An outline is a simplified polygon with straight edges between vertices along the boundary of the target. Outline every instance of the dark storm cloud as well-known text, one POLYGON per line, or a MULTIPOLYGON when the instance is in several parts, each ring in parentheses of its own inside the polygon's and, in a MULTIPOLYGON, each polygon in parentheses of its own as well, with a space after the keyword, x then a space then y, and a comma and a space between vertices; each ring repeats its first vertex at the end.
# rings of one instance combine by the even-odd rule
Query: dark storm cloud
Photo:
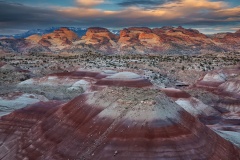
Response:
POLYGON ((179 2, 182 0, 125 0, 119 3, 118 4, 118 5, 126 7, 131 6, 149 6, 153 7, 157 5, 161 5, 169 2, 179 2))
POLYGON ((22 28, 26 28, 30 26, 45 26, 51 24, 61 24, 64 20, 66 18, 55 11, 50 9, 46 9, 37 7, 27 6, 21 4, 15 3, 8 3, 1 1, 0 2, 0 27, 2 28, 13 27, 22 28))

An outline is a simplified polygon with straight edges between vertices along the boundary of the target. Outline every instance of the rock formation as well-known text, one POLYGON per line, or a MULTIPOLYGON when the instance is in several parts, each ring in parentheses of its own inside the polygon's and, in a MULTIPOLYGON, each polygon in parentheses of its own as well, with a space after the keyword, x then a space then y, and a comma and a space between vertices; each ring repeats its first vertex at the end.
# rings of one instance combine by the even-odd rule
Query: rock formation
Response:
POLYGON ((32 35, 24 39, 4 38, 0 40, 0 49, 6 52, 14 52, 22 53, 23 51, 28 52, 35 52, 33 51, 44 52, 51 51, 53 52, 81 50, 93 50, 107 54, 127 54, 131 53, 152 54, 174 53, 183 54, 211 53, 230 51, 239 51, 240 37, 239 31, 232 33, 221 33, 210 36, 207 36, 194 29, 186 29, 180 26, 181 27, 169 27, 155 28, 151 29, 146 27, 137 27, 125 28, 121 30, 119 35, 114 34, 107 29, 98 27, 92 27, 88 29, 85 35, 79 38, 76 33, 68 28, 61 28, 56 30, 51 33, 45 34, 41 36, 39 35, 32 35), (5 42, 8 41, 15 44, 9 46, 9 43, 5 42))
POLYGON ((91 27, 93 28, 89 28, 86 33, 86 36, 83 36, 80 41, 77 41, 76 44, 81 44, 86 45, 92 47, 97 50, 102 51, 106 53, 113 53, 113 52, 116 48, 116 41, 118 37, 112 33, 107 29, 98 27, 91 27))
MULTIPOLYGON (((157 52, 166 53, 175 53, 180 51, 184 53, 199 52, 206 50, 218 51, 223 50, 218 41, 217 42, 196 30, 190 29, 185 29, 182 27, 173 28, 175 27, 168 27, 156 28, 152 29, 144 27, 134 27, 130 28, 126 28, 120 31, 120 34, 115 45, 116 38, 115 36, 112 43, 107 45, 109 49, 102 50, 106 52, 109 51, 117 53, 144 53, 142 54, 151 53, 159 53, 157 52)), ((93 28, 95 29, 90 28, 86 35, 82 38, 86 40, 86 37, 91 37, 91 43, 84 41, 79 42, 85 45, 88 44, 95 45, 94 49, 100 50, 103 45, 110 41, 109 38, 111 36, 102 35, 88 34, 92 32, 94 33, 98 32, 102 33, 103 32, 108 33, 110 32, 102 28, 93 28), (104 36, 107 42, 103 44, 104 36)))
POLYGON ((141 89, 121 87, 107 87, 99 91, 87 93, 79 96, 65 104, 58 104, 50 102, 37 104, 14 112, 7 116, 2 117, 0 121, 1 132, 0 133, 1 141, 0 152, 1 150, 0 158, 4 160, 11 159, 111 159, 195 159, 209 159, 213 160, 224 159, 239 159, 240 155, 239 149, 221 137, 205 126, 175 103, 159 90, 147 89, 141 89))
POLYGON ((165 88, 167 89, 162 89, 164 93, 166 93, 167 96, 171 98, 180 106, 195 117, 198 117, 202 123, 207 124, 214 124, 220 121, 221 118, 220 113, 220 112, 212 107, 205 104, 200 100, 194 97, 193 97, 187 93, 178 89, 170 88, 165 88))
POLYGON ((73 41, 77 40, 78 38, 77 34, 76 34, 72 31, 67 28, 61 28, 57 30, 56 30, 52 33, 47 34, 43 35, 41 40, 37 43, 44 45, 43 46, 51 47, 55 47, 59 49, 60 49, 65 46, 71 45, 73 41))
POLYGON ((120 73, 109 71, 98 72, 84 71, 80 70, 78 71, 68 72, 52 74, 41 78, 29 79, 20 83, 19 82, 19 86, 30 85, 54 86, 65 86, 69 87, 70 90, 76 88, 77 87, 85 89, 89 89, 94 86, 96 87, 101 86, 118 86, 139 87, 151 87, 152 83, 138 75, 134 73, 128 72, 118 72, 120 73))
POLYGON ((235 136, 240 134, 240 129, 239 125, 240 119, 240 83, 239 78, 240 72, 239 67, 235 67, 233 68, 229 68, 218 70, 212 71, 211 73, 207 73, 204 77, 197 82, 196 87, 205 89, 209 91, 217 97, 219 97, 217 99, 213 100, 212 106, 221 113, 221 117, 218 122, 216 122, 208 126, 213 129, 222 136, 227 139, 240 146, 240 141, 235 136))

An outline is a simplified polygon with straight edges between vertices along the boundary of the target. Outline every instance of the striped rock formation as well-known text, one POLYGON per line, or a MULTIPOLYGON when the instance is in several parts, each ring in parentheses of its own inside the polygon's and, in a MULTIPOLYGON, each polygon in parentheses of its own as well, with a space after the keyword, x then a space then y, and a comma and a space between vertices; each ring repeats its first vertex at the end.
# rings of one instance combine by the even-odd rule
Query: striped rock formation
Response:
POLYGON ((208 89, 213 90, 217 88, 222 84, 230 80, 232 80, 240 75, 240 66, 233 68, 228 68, 224 69, 216 70, 213 71, 208 73, 203 77, 195 84, 196 86, 196 87, 208 89))
POLYGON ((236 160, 240 159, 240 149, 218 135, 207 127, 165 95, 162 91, 154 89, 144 88, 114 87, 106 87, 101 90, 83 94, 64 104, 59 104, 56 102, 39 103, 32 106, 14 112, 0 119, 0 138, 1 142, 0 149, 0 159, 6 160, 25 159, 57 159, 55 160, 75 159, 169 159, 174 160, 179 159, 190 160, 194 159, 207 160, 205 159, 216 160, 223 159, 236 160))
POLYGON ((240 73, 240 68, 238 67, 234 67, 236 68, 230 68, 218 70, 207 74, 200 80, 199 80, 195 86, 196 87, 208 90, 213 94, 218 97, 217 99, 213 101, 213 107, 221 113, 221 117, 220 121, 214 124, 208 125, 208 126, 216 131, 222 136, 227 139, 231 141, 237 145, 240 146, 240 138, 236 138, 240 136, 240 81, 239 77, 240 73))
POLYGON ((221 113, 217 110, 212 107, 205 104, 200 100, 192 96, 184 91, 178 89, 172 88, 165 88, 167 89, 162 89, 162 90, 167 96, 171 98, 180 106, 188 112, 195 117, 198 117, 202 123, 207 124, 214 124, 220 121, 221 119, 221 113))
POLYGON ((151 87, 152 83, 149 81, 141 77, 141 76, 131 72, 121 72, 111 71, 107 70, 102 72, 77 70, 79 71, 68 72, 58 73, 49 75, 41 78, 31 79, 24 81, 19 84, 19 86, 26 85, 33 85, 54 86, 68 86, 70 90, 73 89, 81 89, 81 88, 85 91, 92 88, 96 88, 100 86, 118 86, 139 87, 151 87))

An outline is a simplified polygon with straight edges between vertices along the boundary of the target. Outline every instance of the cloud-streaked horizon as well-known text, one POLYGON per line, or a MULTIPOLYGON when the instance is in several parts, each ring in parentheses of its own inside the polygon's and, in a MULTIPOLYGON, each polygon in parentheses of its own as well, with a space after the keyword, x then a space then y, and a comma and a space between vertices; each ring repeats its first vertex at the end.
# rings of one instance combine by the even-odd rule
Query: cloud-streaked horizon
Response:
POLYGON ((54 26, 64 26, 87 27, 95 26, 111 28, 119 28, 133 26, 161 27, 164 26, 182 26, 190 28, 196 28, 205 33, 210 33, 230 31, 234 31, 240 27, 240 3, 234 0, 228 1, 214 0, 152 0, 148 1, 144 0, 117 0, 113 2, 109 0, 77 0, 57 2, 53 0, 40 3, 36 0, 36 4, 32 4, 29 0, 25 0, 21 3, 17 3, 13 0, 12 2, 0 1, 0 34, 6 33, 12 30, 17 31, 26 30, 34 28, 44 28, 54 26))

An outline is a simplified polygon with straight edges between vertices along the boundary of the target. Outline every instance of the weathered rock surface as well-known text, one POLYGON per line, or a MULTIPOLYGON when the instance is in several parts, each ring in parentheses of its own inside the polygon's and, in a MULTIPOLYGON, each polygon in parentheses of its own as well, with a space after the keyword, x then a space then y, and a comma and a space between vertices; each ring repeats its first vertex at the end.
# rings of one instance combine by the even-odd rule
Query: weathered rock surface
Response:
POLYGON ((13 92, 8 94, 0 95, 0 116, 11 113, 13 111, 22 108, 27 107, 25 106, 30 105, 39 102, 45 102, 49 100, 45 97, 41 95, 33 94, 27 94, 19 92, 13 92))

